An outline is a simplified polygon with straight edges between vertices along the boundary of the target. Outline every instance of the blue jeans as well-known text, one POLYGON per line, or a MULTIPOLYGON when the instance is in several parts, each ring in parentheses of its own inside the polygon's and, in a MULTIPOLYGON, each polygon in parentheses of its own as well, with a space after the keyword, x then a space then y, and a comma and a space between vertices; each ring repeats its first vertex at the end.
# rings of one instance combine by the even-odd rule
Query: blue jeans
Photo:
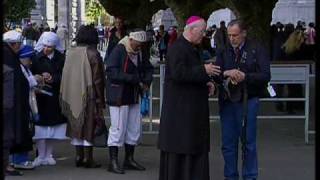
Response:
POLYGON ((21 164, 27 161, 29 161, 29 159, 28 152, 24 152, 20 153, 17 153, 13 154, 10 156, 11 162, 12 163, 17 164, 21 164))
MULTIPOLYGON (((243 113, 243 103, 241 102, 236 103, 228 102, 220 102, 220 116, 222 132, 222 151, 225 163, 224 168, 224 175, 226 179, 235 180, 239 180, 238 165, 238 147, 239 141, 241 137, 243 113)), ((246 152, 244 159, 242 163, 242 175, 243 179, 257 178, 258 174, 257 156, 256 141, 257 116, 259 105, 259 98, 250 98, 248 101, 247 126, 246 131, 246 142, 245 146, 246 152)))

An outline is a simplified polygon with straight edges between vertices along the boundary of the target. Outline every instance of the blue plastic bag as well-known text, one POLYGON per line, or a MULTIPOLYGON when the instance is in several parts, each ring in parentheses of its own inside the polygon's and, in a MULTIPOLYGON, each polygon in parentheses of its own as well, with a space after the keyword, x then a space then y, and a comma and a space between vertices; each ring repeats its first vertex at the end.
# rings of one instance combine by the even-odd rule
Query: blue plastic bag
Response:
POLYGON ((145 116, 149 114, 149 102, 150 104, 149 99, 149 92, 144 92, 141 99, 141 103, 140 112, 142 116, 145 116))

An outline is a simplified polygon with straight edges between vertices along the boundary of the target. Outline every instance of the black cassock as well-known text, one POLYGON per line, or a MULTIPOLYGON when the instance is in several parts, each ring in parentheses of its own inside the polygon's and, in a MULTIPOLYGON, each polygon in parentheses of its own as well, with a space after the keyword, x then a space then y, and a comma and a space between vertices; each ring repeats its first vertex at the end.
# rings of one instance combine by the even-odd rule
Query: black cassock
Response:
POLYGON ((210 80, 206 72, 198 50, 188 41, 181 35, 176 42, 169 48, 166 61, 164 92, 163 102, 160 123, 158 146, 161 151, 159 180, 209 180, 209 167, 208 156, 210 141, 209 136, 209 115, 208 92, 208 86, 206 85, 210 80))

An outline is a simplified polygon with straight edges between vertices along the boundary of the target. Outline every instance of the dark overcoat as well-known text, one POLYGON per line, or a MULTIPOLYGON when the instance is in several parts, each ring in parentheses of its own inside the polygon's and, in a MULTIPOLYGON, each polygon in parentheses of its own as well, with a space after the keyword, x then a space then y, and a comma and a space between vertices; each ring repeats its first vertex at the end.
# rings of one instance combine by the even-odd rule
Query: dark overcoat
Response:
POLYGON ((12 122, 15 120, 13 119, 14 115, 13 111, 14 105, 14 73, 13 69, 8 66, 4 64, 3 65, 3 115, 2 119, 3 125, 3 136, 4 146, 8 147, 10 146, 14 136, 13 131, 12 122))
POLYGON ((161 151, 185 154, 205 153, 209 151, 209 116, 208 93, 208 88, 206 84, 210 79, 206 73, 205 69, 198 50, 188 41, 181 35, 176 42, 170 47, 167 56, 166 63, 164 89, 164 93, 160 123, 159 137, 158 146, 161 151))
POLYGON ((18 55, 10 48, 8 44, 4 43, 3 46, 3 56, 4 64, 8 66, 13 69, 14 83, 14 90, 13 88, 14 94, 14 100, 13 104, 14 104, 12 111, 9 116, 4 118, 12 118, 13 120, 11 125, 13 129, 13 140, 12 144, 11 153, 25 152, 26 151, 32 150, 32 135, 29 127, 30 121, 30 117, 29 94, 29 84, 22 71, 20 65, 21 64, 18 55))
POLYGON ((111 106, 130 105, 139 103, 139 95, 141 94, 141 90, 139 84, 140 83, 150 86, 152 81, 153 67, 148 59, 140 56, 142 53, 138 55, 138 59, 137 66, 131 61, 125 48, 124 44, 118 44, 113 50, 109 58, 106 62, 106 71, 107 77, 106 84, 107 104, 111 106), (115 85, 122 86, 122 90, 115 89, 113 88, 115 85), (114 103, 119 95, 121 100, 117 103, 114 103))
POLYGON ((43 52, 38 53, 33 61, 32 66, 32 70, 33 74, 40 74, 47 72, 52 75, 53 81, 50 83, 46 83, 51 87, 45 89, 53 94, 53 96, 49 96, 45 94, 37 93, 37 102, 40 120, 34 123, 37 125, 42 126, 52 126, 64 123, 66 123, 66 118, 62 115, 59 100, 60 87, 62 72, 65 60, 65 56, 61 53, 59 51, 55 50, 53 58, 49 59, 43 52))

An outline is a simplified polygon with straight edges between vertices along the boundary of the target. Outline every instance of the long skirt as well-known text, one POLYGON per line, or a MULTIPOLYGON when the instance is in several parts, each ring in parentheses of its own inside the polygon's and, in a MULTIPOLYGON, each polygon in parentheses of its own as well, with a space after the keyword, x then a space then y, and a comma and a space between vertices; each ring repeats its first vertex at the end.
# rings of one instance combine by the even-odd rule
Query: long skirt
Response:
POLYGON ((161 151, 160 158, 160 165, 159 180, 209 180, 209 167, 208 152, 200 153, 202 154, 179 154, 161 151))

